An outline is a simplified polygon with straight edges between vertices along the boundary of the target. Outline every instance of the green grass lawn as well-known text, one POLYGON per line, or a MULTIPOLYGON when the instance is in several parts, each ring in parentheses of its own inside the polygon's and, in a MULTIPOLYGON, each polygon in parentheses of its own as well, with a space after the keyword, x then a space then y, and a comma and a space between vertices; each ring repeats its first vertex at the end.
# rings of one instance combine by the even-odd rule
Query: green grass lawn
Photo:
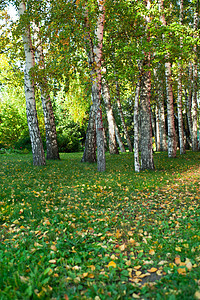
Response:
POLYGON ((175 159, 169 159, 166 153, 154 153, 156 171, 144 171, 138 174, 134 173, 133 154, 127 153, 114 156, 107 154, 106 173, 98 173, 96 164, 80 163, 82 153, 70 154, 61 154, 61 161, 48 161, 46 167, 33 167, 31 154, 22 155, 20 154, 0 155, 0 299, 127 299, 186 299, 200 299, 200 167, 200 153, 187 152, 185 156, 179 156, 175 159))

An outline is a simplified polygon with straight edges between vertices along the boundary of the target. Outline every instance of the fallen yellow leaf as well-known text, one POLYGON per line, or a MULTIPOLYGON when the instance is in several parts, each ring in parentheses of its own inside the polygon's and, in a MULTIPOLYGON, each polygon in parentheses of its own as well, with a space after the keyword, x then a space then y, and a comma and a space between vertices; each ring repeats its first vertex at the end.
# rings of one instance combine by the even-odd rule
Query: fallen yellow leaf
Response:
POLYGON ((135 274, 137 276, 139 276, 143 273, 140 271, 136 271, 135 274))
POLYGON ((150 251, 149 249, 149 254, 152 255, 156 254, 155 253, 155 252, 152 248, 150 251))
POLYGON ((152 268, 148 270, 148 272, 153 273, 157 271, 157 268, 153 267, 152 268))
POLYGON ((181 260, 179 256, 178 256, 176 257, 175 258, 175 262, 178 266, 181 262, 181 260))
POLYGON ((110 261, 108 265, 107 266, 107 267, 111 267, 111 266, 115 268, 116 268, 116 263, 114 261, 110 261))
POLYGON ((186 274, 186 269, 184 268, 178 268, 177 270, 179 274, 186 274))

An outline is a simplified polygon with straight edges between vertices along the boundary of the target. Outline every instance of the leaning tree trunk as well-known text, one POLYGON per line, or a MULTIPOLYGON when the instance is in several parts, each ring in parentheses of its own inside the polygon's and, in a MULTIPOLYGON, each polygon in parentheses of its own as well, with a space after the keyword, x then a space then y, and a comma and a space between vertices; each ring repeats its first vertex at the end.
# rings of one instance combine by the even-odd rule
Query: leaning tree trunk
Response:
MULTIPOLYGON (((198 147, 197 132, 198 131, 197 126, 197 112, 198 108, 197 101, 197 90, 198 74, 197 51, 197 46, 196 41, 193 49, 194 53, 193 78, 193 88, 192 107, 192 121, 193 125, 192 142, 192 150, 194 151, 198 151, 198 147)), ((194 30, 195 32, 194 37, 197 38, 198 20, 198 3, 199 1, 197 0, 196 3, 196 7, 194 15, 194 30)))
MULTIPOLYGON (((33 159, 33 165, 45 165, 45 158, 43 146, 41 137, 39 129, 37 114, 36 108, 35 95, 34 82, 30 75, 31 70, 35 65, 34 56, 31 38, 30 31, 30 27, 27 25, 22 34, 25 55, 26 65, 24 73, 25 92, 26 102, 26 106, 27 120, 29 131, 32 149, 33 159)), ((24 17, 23 16, 26 10, 25 2, 21 2, 18 9, 20 17, 24 17)))
POLYGON ((139 112, 139 103, 140 85, 140 79, 139 79, 136 86, 135 96, 134 111, 134 160, 135 172, 140 172, 139 151, 139 122, 138 118, 139 112))
MULTIPOLYGON (((150 76, 150 72, 143 69, 142 74, 141 82, 140 95, 141 124, 141 130, 140 134, 142 138, 141 139, 141 170, 150 169, 154 170, 153 152, 152 143, 152 131, 151 120, 150 99, 150 93, 151 85, 150 76)), ((147 64, 144 64, 143 68, 147 67, 147 64)))
MULTIPOLYGON (((167 102, 167 110, 168 130, 168 156, 173 158, 176 157, 176 149, 177 145, 176 140, 176 135, 174 117, 173 93, 172 87, 171 68, 171 64, 169 61, 169 53, 167 53, 165 57, 166 62, 165 63, 165 72, 166 82, 167 102)), ((163 26, 167 26, 164 13, 163 0, 159 0, 159 8, 161 12, 161 21, 163 26)), ((165 38, 163 34, 163 41, 166 43, 165 38)))
POLYGON ((118 145, 119 145, 120 150, 122 153, 126 152, 122 139, 117 125, 115 121, 115 120, 114 118, 115 133, 118 145))
POLYGON ((95 118, 95 114, 94 105, 91 105, 90 112, 89 120, 86 135, 85 146, 83 156, 81 160, 81 162, 87 162, 92 163, 97 161, 96 156, 96 133, 95 118))
MULTIPOLYGON (((180 55, 178 65, 178 97, 177 101, 178 117, 179 138, 180 150, 180 154, 185 154, 185 150, 184 135, 183 124, 182 105, 182 68, 181 63, 182 65, 182 59, 180 55)), ((183 19, 183 0, 181 0, 180 3, 180 25, 182 25, 183 19)), ((180 39, 180 50, 182 50, 182 36, 180 39)))
POLYGON ((133 149, 130 139, 127 128, 125 122, 122 109, 120 99, 120 94, 119 85, 117 81, 116 83, 116 87, 117 97, 116 97, 118 108, 119 113, 122 125, 126 139, 129 150, 129 152, 133 152, 133 149))
POLYGON ((110 96, 108 84, 104 78, 102 78, 102 96, 104 101, 107 117, 108 124, 109 138, 109 150, 110 154, 119 154, 119 152, 117 146, 115 134, 115 128, 113 111, 112 109, 110 96))
MULTIPOLYGON (((46 135, 46 144, 47 154, 46 158, 49 159, 60 159, 59 154, 57 140, 57 135, 56 130, 55 119, 51 100, 49 90, 47 79, 44 75, 40 80, 39 84, 40 88, 43 111, 46 135)), ((43 49, 39 36, 40 32, 39 31, 39 27, 35 25, 36 38, 38 45, 36 49, 36 56, 38 60, 39 69, 43 70, 44 72, 45 68, 45 64, 44 59, 43 49)))

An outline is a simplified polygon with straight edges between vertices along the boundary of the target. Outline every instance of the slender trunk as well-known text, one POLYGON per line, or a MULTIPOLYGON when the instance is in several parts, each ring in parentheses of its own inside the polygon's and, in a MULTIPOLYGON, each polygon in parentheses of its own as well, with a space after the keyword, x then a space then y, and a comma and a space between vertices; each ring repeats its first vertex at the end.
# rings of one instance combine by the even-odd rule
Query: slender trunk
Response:
POLYGON ((127 128, 125 122, 122 109, 120 99, 120 93, 119 86, 118 82, 116 82, 116 86, 117 98, 116 96, 117 101, 118 109, 120 117, 122 124, 122 125, 126 139, 129 150, 129 152, 133 152, 133 149, 130 139, 127 128))
POLYGON ((160 128, 159 113, 158 106, 157 103, 155 108, 156 122, 156 151, 161 151, 160 135, 160 128))
MULTIPOLYGON (((140 97, 141 119, 141 151, 141 168, 142 170, 149 169, 154 169, 153 155, 152 140, 152 132, 151 121, 150 100, 150 93, 151 85, 150 76, 150 72, 148 71, 143 70, 142 75, 140 93, 140 97)), ((144 64, 144 69, 147 65, 144 64)))
MULTIPOLYGON (((193 88, 192 107, 192 120, 193 126, 192 143, 192 147, 193 151, 198 151, 198 147, 197 132, 198 131, 197 126, 197 112, 198 108, 197 101, 197 91, 198 73, 197 54, 197 46, 196 42, 193 49, 194 53, 194 57, 193 74, 193 88)), ((194 28, 195 32, 194 37, 197 38, 197 32, 196 34, 198 27, 198 7, 199 1, 197 0, 196 3, 196 7, 194 15, 194 28)))
MULTIPOLYGON (((165 73, 166 81, 167 101, 167 110, 168 130, 168 156, 173 158, 176 157, 176 145, 177 147, 176 139, 176 135, 174 118, 174 114, 173 95, 172 85, 171 72, 171 64, 169 61, 169 53, 167 53, 165 57, 166 62, 165 63, 165 73)), ((163 26, 167 26, 164 13, 163 0, 159 0, 159 8, 161 12, 161 21, 163 25, 163 26)), ((163 34, 163 40, 165 43, 165 38, 163 34)))
MULTIPOLYGON (((23 31, 22 37, 23 39, 24 48, 26 63, 26 65, 24 73, 25 91, 26 103, 26 107, 27 119, 30 137, 32 149, 33 159, 33 165, 45 165, 45 156, 40 133, 39 128, 37 115, 35 99, 35 95, 34 82, 30 75, 31 70, 35 65, 34 56, 30 32, 30 27, 28 25, 23 31)), ((19 5, 19 15, 22 17, 26 10, 25 3, 21 2, 19 5)))
POLYGON ((114 117, 112 108, 108 84, 104 78, 102 78, 102 95, 105 105, 106 112, 107 116, 108 125, 109 137, 109 150, 110 154, 119 154, 116 141, 115 132, 114 117))
POLYGON ((156 151, 158 151, 157 148, 157 142, 156 129, 156 125, 154 117, 152 110, 151 108, 151 119, 152 133, 154 137, 155 141, 156 149, 156 151))
POLYGON ((83 156, 81 162, 87 162, 92 163, 97 161, 96 156, 96 135, 95 118, 95 114, 94 105, 91 105, 90 112, 90 113, 87 130, 86 135, 85 146, 83 156))
POLYGON ((139 151, 139 122, 138 118, 139 112, 139 103, 140 85, 140 80, 138 80, 136 87, 135 95, 134 112, 134 160, 135 172, 140 172, 139 151))
MULTIPOLYGON (((58 150, 57 137, 56 129, 55 120, 52 104, 49 92, 49 89, 47 79, 44 75, 40 82, 39 83, 41 95, 42 104, 44 117, 46 136, 47 159, 60 159, 58 150)), ((43 48, 41 42, 39 38, 39 27, 35 25, 36 38, 38 43, 37 49, 36 52, 36 56, 38 61, 39 67, 41 70, 45 70, 45 66, 43 48)))
MULTIPOLYGON (((193 78, 193 69, 192 64, 190 61, 188 75, 189 75, 188 90, 188 96, 186 98, 187 102, 186 100, 187 106, 187 117, 189 130, 191 141, 192 139, 192 131, 193 133, 192 124, 192 94, 193 78)), ((185 89, 185 94, 187 94, 187 92, 185 89)))
MULTIPOLYGON (((180 150, 180 154, 185 154, 185 150, 184 135, 183 124, 182 105, 182 76, 181 55, 179 58, 178 67, 179 71, 178 72, 178 97, 177 101, 178 117, 179 138, 180 150)), ((183 19, 183 0, 181 0, 180 3, 180 25, 182 25, 183 19)), ((182 50, 182 38, 180 38, 180 50, 182 50)))
POLYGON ((115 133, 118 145, 119 145, 120 150, 122 153, 126 152, 122 139, 117 125, 115 120, 114 118, 114 123, 115 133))

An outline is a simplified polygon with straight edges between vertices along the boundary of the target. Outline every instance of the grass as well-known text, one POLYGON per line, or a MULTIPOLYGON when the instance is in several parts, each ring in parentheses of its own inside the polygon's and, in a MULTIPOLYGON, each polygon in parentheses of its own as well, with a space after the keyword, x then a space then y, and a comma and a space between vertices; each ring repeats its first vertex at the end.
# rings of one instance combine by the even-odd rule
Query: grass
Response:
POLYGON ((31 155, 8 154, 0 156, 0 271, 0 299, 136 299, 200 299, 200 248, 199 243, 200 213, 200 153, 187 152, 185 156, 179 156, 175 159, 169 159, 166 153, 154 153, 156 172, 144 171, 138 174, 134 173, 133 154, 127 153, 116 156, 107 155, 107 172, 97 173, 95 164, 80 163, 82 153, 70 154, 61 154, 61 161, 48 161, 46 167, 33 167, 31 155))

